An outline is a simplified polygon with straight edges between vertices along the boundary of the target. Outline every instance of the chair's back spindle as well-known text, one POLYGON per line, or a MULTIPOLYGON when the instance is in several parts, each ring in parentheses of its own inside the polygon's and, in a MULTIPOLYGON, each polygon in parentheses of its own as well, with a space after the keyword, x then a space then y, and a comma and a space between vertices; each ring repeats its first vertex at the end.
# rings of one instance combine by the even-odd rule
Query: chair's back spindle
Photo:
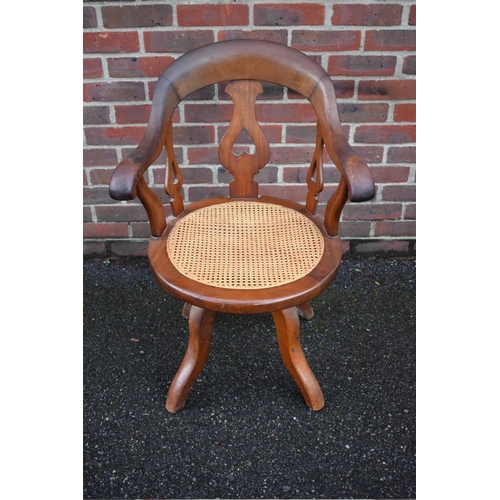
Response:
POLYGON ((242 80, 232 82, 227 85, 226 90, 233 100, 233 115, 229 126, 220 143, 218 153, 220 162, 234 177, 229 186, 231 198, 258 198, 258 184, 253 177, 266 165, 270 157, 270 146, 255 116, 255 100, 258 95, 263 92, 262 86, 259 81, 242 80), (255 151, 252 155, 244 151, 239 155, 234 155, 233 146, 242 130, 246 130, 251 138, 255 145, 255 151))
POLYGON ((170 122, 167 129, 165 150, 166 156, 166 169, 165 190, 166 194, 170 196, 170 203, 173 215, 177 216, 184 211, 184 205, 182 197, 182 191, 183 179, 175 156, 173 144, 173 129, 172 122, 170 122))

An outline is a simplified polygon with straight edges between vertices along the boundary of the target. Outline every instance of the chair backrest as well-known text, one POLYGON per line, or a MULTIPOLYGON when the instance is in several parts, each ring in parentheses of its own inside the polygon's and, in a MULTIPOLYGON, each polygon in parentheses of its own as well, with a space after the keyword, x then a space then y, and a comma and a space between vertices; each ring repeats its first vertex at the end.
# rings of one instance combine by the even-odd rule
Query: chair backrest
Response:
MULTIPOLYGON (((373 179, 367 167, 349 146, 342 132, 333 84, 325 70, 310 57, 282 44, 255 40, 235 40, 214 43, 185 54, 168 66, 159 78, 155 86, 150 117, 143 139, 136 149, 130 153, 115 172, 110 185, 111 195, 117 199, 131 199, 137 193, 142 200, 155 197, 142 180, 142 174, 156 159, 165 147, 167 159, 166 192, 170 195, 173 215, 179 215, 184 209, 181 193, 182 176, 174 155, 172 116, 179 103, 197 90, 221 82, 232 81, 227 90, 234 102, 233 119, 219 146, 219 161, 235 177, 230 186, 230 196, 236 198, 256 198, 258 193, 254 175, 269 161, 269 145, 255 118, 254 106, 256 97, 261 91, 260 82, 268 82, 288 87, 310 101, 318 117, 316 147, 307 176, 308 189, 306 207, 310 213, 315 214, 319 194, 323 187, 322 159, 323 145, 342 176, 337 192, 328 202, 324 224, 330 233, 335 232, 342 207, 348 198, 352 201, 362 201, 373 197, 374 190, 373 179), (246 130, 256 145, 255 154, 235 156, 231 147, 241 130, 246 130)), ((158 221, 156 232, 161 230, 163 223, 157 209, 148 210, 148 215, 158 221)))
MULTIPOLYGON (((170 120, 176 104, 199 89, 219 82, 232 81, 225 89, 234 101, 233 115, 229 128, 220 143, 219 158, 221 163, 235 178, 230 184, 230 197, 235 198, 256 198, 258 193, 258 186, 253 176, 268 163, 270 155, 269 144, 255 117, 255 98, 263 91, 260 82, 268 82, 288 87, 310 100, 316 110, 320 122, 327 103, 334 104, 330 111, 340 130, 333 86, 328 75, 320 65, 304 54, 284 45, 254 40, 237 40, 208 45, 186 54, 171 64, 161 75, 155 89, 150 124, 157 134, 170 120), (244 152, 236 157, 231 148, 242 130, 246 130, 255 144, 255 152, 251 155, 244 152)), ((174 216, 181 212, 183 207, 181 199, 182 176, 173 155, 173 150, 167 145, 171 143, 171 125, 166 127, 168 167, 166 182, 166 191, 170 195, 174 216)), ((309 184, 308 207, 314 213, 318 194, 322 187, 322 176, 312 173, 309 184)), ((323 142, 319 140, 313 157, 315 163, 321 161, 323 142)))

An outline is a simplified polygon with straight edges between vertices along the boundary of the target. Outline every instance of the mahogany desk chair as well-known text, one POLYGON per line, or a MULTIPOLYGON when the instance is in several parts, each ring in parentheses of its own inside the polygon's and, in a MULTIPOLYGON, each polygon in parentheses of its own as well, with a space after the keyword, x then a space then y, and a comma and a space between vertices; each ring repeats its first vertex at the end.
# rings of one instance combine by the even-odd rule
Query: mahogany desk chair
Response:
POLYGON ((367 165, 350 147, 341 130, 333 84, 321 66, 304 54, 284 45, 257 40, 237 40, 211 44, 187 53, 168 66, 156 83, 149 122, 141 143, 118 164, 110 182, 110 196, 117 200, 133 200, 137 195, 148 213, 152 236, 147 247, 150 264, 156 280, 164 290, 185 303, 183 314, 189 317, 189 344, 183 361, 170 386, 165 407, 173 414, 183 408, 189 392, 208 357, 214 320, 217 312, 238 313, 273 313, 280 351, 284 363, 297 384, 308 406, 314 410, 322 409, 324 400, 320 387, 305 358, 299 340, 300 329, 298 311, 307 317, 314 313, 307 302, 322 292, 335 279, 342 256, 338 227, 341 212, 347 200, 358 202, 373 199, 375 190, 373 178, 367 165), (255 97, 263 91, 259 80, 291 88, 309 100, 317 115, 317 135, 315 151, 307 175, 307 193, 305 205, 269 196, 258 196, 258 184, 253 178, 270 160, 270 147, 255 117, 255 97), (228 129, 220 142, 218 153, 220 162, 235 178, 229 185, 229 196, 207 199, 184 206, 181 194, 183 180, 174 152, 171 116, 178 104, 197 89, 229 80, 226 90, 233 100, 233 115, 228 129), (161 201, 145 182, 143 174, 164 149, 167 163, 165 190, 169 196, 173 216, 166 219, 161 201), (324 219, 316 212, 318 196, 323 187, 323 146, 341 174, 341 180, 327 204, 324 219), (255 143, 255 153, 234 155, 233 143, 244 128, 255 143))

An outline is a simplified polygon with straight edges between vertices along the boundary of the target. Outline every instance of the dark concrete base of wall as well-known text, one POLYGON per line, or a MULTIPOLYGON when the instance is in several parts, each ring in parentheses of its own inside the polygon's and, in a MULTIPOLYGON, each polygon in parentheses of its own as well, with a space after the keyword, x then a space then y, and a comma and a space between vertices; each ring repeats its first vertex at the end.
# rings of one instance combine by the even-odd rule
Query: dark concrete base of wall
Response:
MULTIPOLYGON (((387 258, 398 257, 416 257, 416 239, 399 239, 395 240, 373 239, 345 239, 343 242, 343 250, 345 257, 359 259, 367 259, 375 257, 383 257, 387 258)), ((100 257, 104 258, 138 256, 147 256, 147 240, 142 239, 138 240, 85 240, 83 249, 85 257, 100 257)))
POLYGON ((363 258, 380 257, 416 257, 416 239, 400 240, 380 240, 376 239, 368 240, 359 240, 353 239, 343 241, 348 244, 348 249, 343 251, 346 257, 359 259, 363 258))

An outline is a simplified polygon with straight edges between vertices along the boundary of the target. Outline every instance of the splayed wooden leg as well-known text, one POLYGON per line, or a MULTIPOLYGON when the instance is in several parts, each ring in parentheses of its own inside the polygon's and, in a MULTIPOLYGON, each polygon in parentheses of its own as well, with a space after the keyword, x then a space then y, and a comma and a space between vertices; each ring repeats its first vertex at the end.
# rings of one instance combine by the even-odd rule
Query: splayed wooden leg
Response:
POLYGON ((313 319, 314 315, 314 312, 312 307, 309 302, 307 302, 298 306, 297 307, 297 311, 300 317, 305 318, 303 319, 309 320, 313 319))
POLYGON ((196 379, 202 370, 207 360, 211 346, 212 330, 216 314, 215 311, 207 310, 196 306, 192 306, 190 311, 189 320, 189 341, 186 353, 181 365, 174 378, 169 389, 165 406, 169 412, 175 413, 183 409, 188 395, 196 379))
POLYGON ((188 303, 184 303, 184 304, 181 315, 186 319, 189 319, 189 317, 192 305, 188 303))
POLYGON ((281 311, 273 312, 273 316, 276 327, 279 346, 283 362, 297 384, 301 392, 308 407, 316 411, 320 410, 324 405, 324 398, 321 389, 304 356, 299 338, 300 332, 300 328, 298 314, 296 308, 292 307, 281 311))

